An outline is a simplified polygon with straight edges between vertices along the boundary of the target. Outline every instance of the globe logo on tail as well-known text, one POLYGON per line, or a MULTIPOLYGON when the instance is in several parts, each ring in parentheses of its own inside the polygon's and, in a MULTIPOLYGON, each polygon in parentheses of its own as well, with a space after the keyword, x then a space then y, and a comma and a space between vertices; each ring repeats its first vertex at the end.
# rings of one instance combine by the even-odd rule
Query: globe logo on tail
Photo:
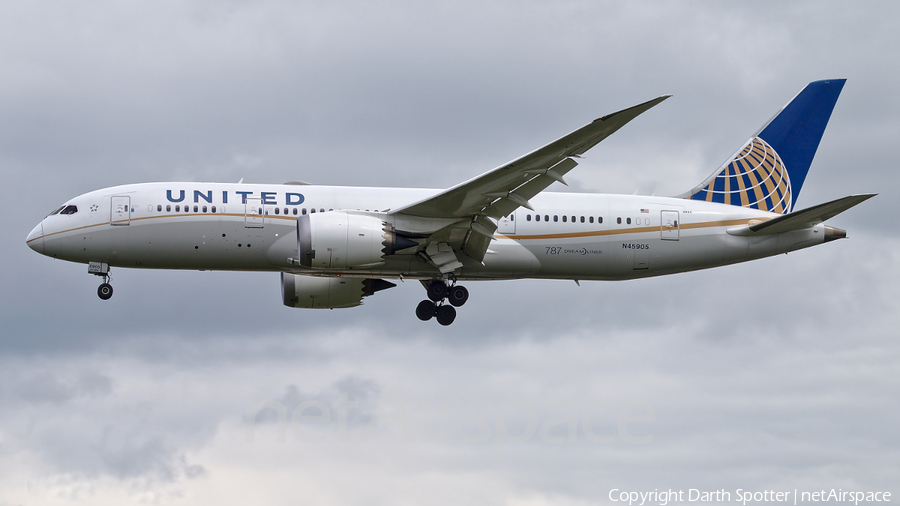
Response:
POLYGON ((710 179, 694 190, 688 198, 753 208, 783 214, 789 212, 792 206, 792 196, 790 178, 782 160, 776 151, 767 143, 759 137, 754 137, 719 171, 710 179))

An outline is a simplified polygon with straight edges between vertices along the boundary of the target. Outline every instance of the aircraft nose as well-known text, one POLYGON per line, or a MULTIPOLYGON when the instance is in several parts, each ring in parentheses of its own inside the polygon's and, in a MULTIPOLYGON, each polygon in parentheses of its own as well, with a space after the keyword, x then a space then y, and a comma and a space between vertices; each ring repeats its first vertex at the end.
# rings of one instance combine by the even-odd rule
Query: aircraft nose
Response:
POLYGON ((44 237, 42 223, 40 223, 27 235, 26 242, 29 247, 38 253, 43 254, 44 250, 44 237))

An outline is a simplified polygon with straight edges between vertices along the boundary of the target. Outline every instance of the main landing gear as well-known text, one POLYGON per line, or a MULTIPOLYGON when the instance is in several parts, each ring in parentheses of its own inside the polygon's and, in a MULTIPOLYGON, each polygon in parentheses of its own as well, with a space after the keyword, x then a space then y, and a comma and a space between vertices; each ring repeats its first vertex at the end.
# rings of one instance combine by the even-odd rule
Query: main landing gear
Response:
POLYGON ((464 305, 468 298, 468 291, 464 286, 454 284, 448 285, 444 280, 432 280, 426 287, 428 300, 421 301, 416 308, 416 317, 425 322, 435 317, 440 325, 449 326, 456 318, 456 308, 464 305))
POLYGON ((97 292, 100 299, 107 300, 111 298, 113 294, 113 288, 109 282, 111 278, 108 264, 101 262, 90 262, 88 272, 95 275, 103 277, 103 283, 98 288, 97 292))

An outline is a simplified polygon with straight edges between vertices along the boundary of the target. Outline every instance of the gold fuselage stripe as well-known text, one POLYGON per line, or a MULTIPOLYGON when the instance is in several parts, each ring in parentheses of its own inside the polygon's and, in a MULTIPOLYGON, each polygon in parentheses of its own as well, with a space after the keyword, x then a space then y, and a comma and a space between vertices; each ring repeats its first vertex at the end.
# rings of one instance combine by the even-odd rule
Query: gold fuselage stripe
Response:
MULTIPOLYGON (((528 240, 541 239, 557 239, 587 237, 603 236, 653 232, 661 231, 661 226, 652 226, 648 227, 634 227, 630 228, 568 233, 550 234, 518 235, 504 235, 498 234, 496 237, 503 239, 528 240)), ((748 224, 752 221, 764 221, 771 218, 742 218, 744 219, 725 220, 684 224, 680 224, 680 229, 697 229, 741 225, 748 224)))

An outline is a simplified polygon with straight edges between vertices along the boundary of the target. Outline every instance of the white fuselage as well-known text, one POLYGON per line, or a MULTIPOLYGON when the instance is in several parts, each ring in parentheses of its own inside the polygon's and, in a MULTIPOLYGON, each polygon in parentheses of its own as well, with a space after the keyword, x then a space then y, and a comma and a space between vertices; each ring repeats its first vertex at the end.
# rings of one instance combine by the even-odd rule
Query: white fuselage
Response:
MULTIPOLYGON (((441 276, 434 266, 412 255, 393 255, 378 267, 324 271, 300 268, 294 260, 297 256, 297 217, 310 212, 349 210, 377 213, 387 221, 392 219, 389 210, 436 195, 441 190, 419 189, 204 183, 146 183, 107 188, 82 195, 66 203, 77 207, 75 214, 54 214, 44 219, 26 239, 30 247, 48 256, 80 263, 103 262, 116 267, 211 270, 268 271, 391 278, 406 277, 425 279, 441 276)), ((752 237, 728 234, 728 230, 780 215, 749 208, 676 198, 544 192, 530 200, 534 211, 522 207, 501 221, 482 263, 460 254, 463 266, 456 279, 550 278, 554 279, 607 280, 647 277, 724 265, 796 250, 824 242, 824 225, 787 233, 752 237)))

